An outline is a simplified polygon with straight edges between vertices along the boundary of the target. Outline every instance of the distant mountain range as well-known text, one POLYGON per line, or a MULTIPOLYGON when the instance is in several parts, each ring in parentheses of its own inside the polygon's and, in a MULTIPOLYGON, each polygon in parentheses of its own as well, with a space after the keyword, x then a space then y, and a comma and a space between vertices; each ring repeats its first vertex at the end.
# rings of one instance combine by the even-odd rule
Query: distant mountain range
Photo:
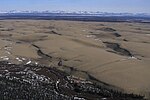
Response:
POLYGON ((74 12, 62 11, 21 11, 14 10, 10 11, 0 11, 0 20, 9 19, 28 19, 45 20, 63 20, 80 21, 88 21, 105 22, 135 22, 146 23, 150 23, 150 14, 144 13, 114 13, 102 12, 96 11, 98 12, 86 11, 78 11, 74 12))
POLYGON ((45 16, 49 15, 62 16, 131 16, 146 17, 150 17, 150 14, 146 13, 114 13, 102 12, 96 11, 98 12, 86 11, 78 11, 74 12, 68 11, 22 11, 13 10, 9 11, 0 11, 0 16, 5 15, 17 15, 15 14, 19 15, 17 14, 22 15, 29 15, 27 14, 31 15, 29 14, 33 15, 33 14, 37 15, 41 15, 45 16))

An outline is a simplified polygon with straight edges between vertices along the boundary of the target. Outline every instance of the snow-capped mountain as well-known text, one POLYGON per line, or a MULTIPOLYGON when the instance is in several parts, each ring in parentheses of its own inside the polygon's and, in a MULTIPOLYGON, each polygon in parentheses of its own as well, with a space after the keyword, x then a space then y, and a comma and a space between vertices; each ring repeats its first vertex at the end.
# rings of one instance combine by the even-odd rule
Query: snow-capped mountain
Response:
POLYGON ((53 11, 48 11, 50 10, 42 11, 24 11, 13 10, 9 11, 0 11, 1 16, 2 15, 7 14, 7 15, 12 14, 57 14, 62 15, 60 14, 65 15, 80 15, 84 16, 82 15, 87 16, 150 16, 150 14, 144 13, 111 13, 105 12, 95 11, 97 12, 89 11, 59 11, 61 10, 53 11))

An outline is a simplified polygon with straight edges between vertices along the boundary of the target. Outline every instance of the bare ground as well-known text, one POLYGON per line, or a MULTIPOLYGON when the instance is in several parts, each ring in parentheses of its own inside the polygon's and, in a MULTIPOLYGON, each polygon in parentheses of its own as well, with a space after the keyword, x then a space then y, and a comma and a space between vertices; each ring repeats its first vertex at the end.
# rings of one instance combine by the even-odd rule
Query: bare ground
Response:
POLYGON ((32 64, 30 63, 45 65, 59 68, 58 63, 61 58, 64 67, 60 69, 78 77, 89 79, 89 77, 86 73, 94 77, 98 80, 111 85, 116 89, 131 93, 134 93, 144 95, 147 97, 150 97, 150 63, 150 30, 149 32, 150 25, 145 23, 127 23, 93 22, 88 22, 66 21, 62 21, 26 20, 2 20, 0 23, 0 61, 8 60, 12 63, 19 64, 32 64), (74 68, 78 71, 72 71, 68 68, 74 68))

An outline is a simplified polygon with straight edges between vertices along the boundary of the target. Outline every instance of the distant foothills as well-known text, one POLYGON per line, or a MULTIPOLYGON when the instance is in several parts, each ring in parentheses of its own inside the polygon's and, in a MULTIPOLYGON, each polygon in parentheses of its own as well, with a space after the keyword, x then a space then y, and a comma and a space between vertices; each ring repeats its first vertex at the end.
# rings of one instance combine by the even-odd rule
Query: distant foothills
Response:
POLYGON ((61 10, 53 11, 47 11, 49 10, 43 11, 21 11, 15 10, 12 10, 8 11, 0 11, 0 16, 7 15, 21 14, 19 15, 23 14, 27 15, 29 14, 33 14, 37 15, 35 14, 39 15, 38 14, 42 15, 43 13, 43 17, 45 14, 45 16, 49 14, 53 15, 52 14, 60 16, 62 15, 63 16, 130 16, 145 17, 150 17, 150 14, 148 13, 112 13, 106 12, 94 11, 96 12, 92 11, 59 11, 61 10))
POLYGON ((0 11, 0 20, 14 19, 16 20, 21 19, 25 19, 42 20, 61 20, 78 21, 87 21, 104 22, 133 22, 146 23, 150 23, 150 14, 144 13, 116 13, 102 12, 96 11, 98 12, 86 11, 78 11, 74 12, 68 11, 22 11, 13 10, 9 11, 0 11))

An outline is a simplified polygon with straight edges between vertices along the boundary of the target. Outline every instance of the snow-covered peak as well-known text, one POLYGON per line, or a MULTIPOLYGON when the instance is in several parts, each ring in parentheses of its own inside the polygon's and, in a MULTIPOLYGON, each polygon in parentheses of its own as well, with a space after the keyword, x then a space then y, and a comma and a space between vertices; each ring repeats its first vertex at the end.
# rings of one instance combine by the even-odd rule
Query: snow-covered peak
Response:
POLYGON ((43 11, 27 11, 29 10, 24 11, 13 10, 9 11, 0 11, 0 14, 13 14, 18 13, 16 14, 21 13, 19 14, 23 13, 28 14, 29 13, 33 13, 34 15, 34 13, 39 14, 48 13, 55 14, 59 14, 74 15, 83 15, 98 16, 150 16, 150 14, 144 13, 112 13, 106 12, 94 11, 96 12, 92 11, 63 11, 59 10, 55 11, 51 11, 47 10, 43 11))

